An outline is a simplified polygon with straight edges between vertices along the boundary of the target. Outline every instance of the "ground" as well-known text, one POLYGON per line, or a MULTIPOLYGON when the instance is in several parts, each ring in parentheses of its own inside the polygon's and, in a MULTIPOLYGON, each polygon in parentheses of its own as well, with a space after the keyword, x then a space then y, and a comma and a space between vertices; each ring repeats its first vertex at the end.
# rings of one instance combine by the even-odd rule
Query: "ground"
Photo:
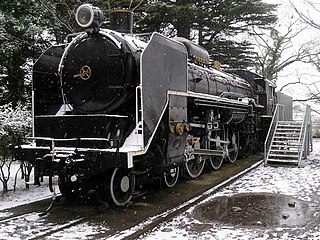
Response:
MULTIPOLYGON (((320 239, 320 230, 318 226, 320 222, 320 140, 314 140, 314 150, 300 168, 260 166, 208 198, 196 206, 189 209, 170 221, 162 224, 139 239, 263 239, 320 239)), ((31 185, 29 190, 25 190, 23 182, 19 183, 17 192, 11 191, 4 195, 0 195, 0 210, 6 209, 52 195, 47 188, 47 179, 44 180, 43 186, 39 187, 31 185)), ((108 226, 84 223, 55 234, 47 239, 95 239, 90 237, 107 229, 108 226)), ((36 216, 38 222, 43 220, 35 214, 31 214, 26 221, 33 221, 36 216)), ((121 239, 127 233, 120 233, 107 239, 121 239)), ((8 239, 8 232, 0 232, 0 239, 8 239)), ((127 230, 127 232, 136 230, 132 228, 127 230)), ((12 231, 17 228, 15 225, 12 231)))
MULTIPOLYGON (((15 176, 19 168, 19 162, 14 162, 11 167, 10 179, 8 183, 9 188, 9 192, 3 194, 3 188, 1 183, 0 186, 0 210, 2 210, 10 208, 38 200, 40 200, 52 196, 49 190, 48 185, 48 178, 44 177, 44 181, 40 186, 36 186, 31 183, 29 186, 29 189, 26 189, 24 180, 21 178, 20 171, 19 173, 17 182, 16 191, 13 191, 14 181, 15 176)), ((54 181, 56 188, 57 193, 59 193, 58 187, 56 185, 57 180, 55 177, 54 181)), ((33 170, 31 174, 31 178, 33 181, 33 170)))
POLYGON ((262 165, 210 197, 201 203, 175 218, 171 221, 163 224, 141 239, 216 239, 320 239, 320 213, 320 140, 314 140, 314 150, 307 159, 303 161, 302 167, 298 168, 286 167, 266 167, 262 165))

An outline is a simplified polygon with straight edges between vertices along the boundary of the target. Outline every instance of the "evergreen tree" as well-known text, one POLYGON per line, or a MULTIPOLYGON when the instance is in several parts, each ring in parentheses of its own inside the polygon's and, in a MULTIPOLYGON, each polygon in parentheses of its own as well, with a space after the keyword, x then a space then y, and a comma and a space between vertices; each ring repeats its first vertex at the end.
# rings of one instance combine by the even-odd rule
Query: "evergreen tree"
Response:
POLYGON ((0 80, 1 87, 3 87, 5 92, 1 100, 1 104, 12 102, 14 106, 21 100, 25 100, 26 94, 25 76, 28 59, 34 51, 34 37, 39 30, 38 27, 38 16, 35 9, 35 2, 30 0, 20 1, 10 0, 12 1, 4 1, 0 2, 0 63, 1 67, 0 80), (31 11, 34 15, 30 15, 31 11))
POLYGON ((34 61, 46 48, 55 43, 62 43, 66 35, 75 31, 77 27, 74 18, 76 8, 84 1, 71 0, 73 1, 54 0, 44 1, 40 0, 36 1, 30 0, 13 0, 9 1, 0 1, 0 85, 1 93, 0 105, 12 102, 15 107, 19 101, 24 101, 31 96, 31 69, 34 61))
POLYGON ((145 4, 144 8, 140 10, 141 19, 138 28, 140 32, 149 31, 158 31, 167 35, 176 35, 188 38, 194 40, 195 42, 209 50, 213 60, 217 60, 232 67, 241 67, 243 68, 254 65, 253 47, 247 40, 235 40, 235 36, 243 33, 252 34, 251 29, 254 27, 267 28, 278 19, 273 13, 277 5, 266 4, 260 0, 217 0, 213 1, 197 0, 176 0, 175 2, 168 0, 145 4))
POLYGON ((208 29, 204 31, 198 31, 202 32, 202 36, 199 36, 199 43, 209 49, 213 58, 218 60, 233 67, 239 67, 244 68, 254 65, 254 58, 252 45, 247 40, 233 40, 236 35, 244 33, 251 34, 251 28, 254 27, 267 28, 278 19, 272 14, 272 10, 274 10, 275 5, 270 5, 256 0, 252 1, 240 0, 227 0, 223 1, 216 1, 210 9, 211 9, 209 21, 205 21, 203 29, 208 29))
POLYGON ((182 36, 192 40, 208 49, 213 60, 218 60, 232 67, 245 67, 253 65, 251 44, 247 41, 234 40, 238 33, 250 33, 250 29, 255 26, 266 28, 277 19, 272 12, 276 6, 264 3, 260 0, 217 0, 213 1, 201 0, 173 0, 153 1, 127 0, 92 0, 88 1, 84 0, 12 0, 0 2, 0 89, 4 88, 7 94, 2 99, 2 103, 11 102, 15 105, 19 101, 24 100, 30 89, 30 84, 26 86, 26 75, 28 63, 32 64, 32 59, 36 59, 43 50, 54 43, 64 43, 65 35, 82 30, 76 25, 75 14, 77 7, 84 3, 91 3, 101 8, 105 14, 105 19, 109 19, 110 10, 117 8, 135 9, 135 32, 142 33, 157 31, 169 36, 182 36))

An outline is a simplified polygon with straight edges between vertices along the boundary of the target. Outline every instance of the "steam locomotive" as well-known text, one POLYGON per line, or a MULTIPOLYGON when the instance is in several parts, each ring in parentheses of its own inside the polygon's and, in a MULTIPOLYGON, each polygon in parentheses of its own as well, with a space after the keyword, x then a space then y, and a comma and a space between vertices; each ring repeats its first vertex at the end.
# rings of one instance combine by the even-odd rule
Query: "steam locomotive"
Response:
POLYGON ((35 168, 36 178, 47 176, 52 177, 58 175, 60 192, 68 198, 83 197, 90 191, 95 191, 118 206, 125 206, 145 183, 161 178, 167 187, 174 187, 180 174, 190 178, 197 178, 206 166, 216 170, 220 168, 224 160, 234 163, 238 157, 254 153, 259 150, 265 137, 276 100, 275 91, 275 84, 254 73, 243 70, 233 69, 222 71, 212 65, 207 50, 182 37, 170 38, 154 32, 149 40, 143 41, 139 36, 132 34, 132 25, 133 13, 128 10, 114 10, 111 16, 111 29, 102 29, 103 14, 101 10, 89 4, 79 6, 76 15, 77 22, 85 31, 68 36, 68 41, 64 44, 51 47, 42 54, 33 66, 33 135, 31 144, 17 146, 16 158, 30 162, 35 168))

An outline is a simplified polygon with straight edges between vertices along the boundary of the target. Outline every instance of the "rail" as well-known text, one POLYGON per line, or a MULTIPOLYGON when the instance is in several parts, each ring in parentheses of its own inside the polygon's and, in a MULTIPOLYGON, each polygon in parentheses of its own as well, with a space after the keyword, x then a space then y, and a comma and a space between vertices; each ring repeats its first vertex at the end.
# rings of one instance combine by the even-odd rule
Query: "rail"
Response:
POLYGON ((280 104, 277 104, 275 110, 266 138, 265 142, 264 143, 264 157, 265 163, 266 165, 267 157, 267 152, 270 148, 270 147, 278 121, 284 121, 289 120, 289 117, 285 110, 285 106, 280 104))
POLYGON ((311 113, 311 109, 309 105, 306 106, 306 107, 301 129, 299 138, 298 155, 298 165, 299 167, 302 159, 302 156, 305 160, 306 159, 308 154, 313 150, 312 141, 312 128, 311 113))

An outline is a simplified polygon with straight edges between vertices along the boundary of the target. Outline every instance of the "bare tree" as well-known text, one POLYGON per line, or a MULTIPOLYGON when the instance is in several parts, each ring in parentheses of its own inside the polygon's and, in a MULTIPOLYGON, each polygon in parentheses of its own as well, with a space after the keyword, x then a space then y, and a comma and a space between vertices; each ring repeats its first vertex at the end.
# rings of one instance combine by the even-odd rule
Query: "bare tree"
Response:
MULTIPOLYGON (((320 4, 318 0, 302 0, 306 10, 299 8, 293 0, 289 0, 291 6, 299 17, 299 21, 316 31, 320 30, 320 21, 318 17, 320 14, 320 4)), ((308 87, 308 96, 304 99, 297 99, 297 101, 304 102, 311 101, 315 102, 320 103, 320 92, 319 85, 316 84, 320 82, 316 82, 308 87)), ((313 49, 313 53, 310 52, 308 58, 304 61, 311 64, 316 67, 316 68, 320 73, 320 51, 319 47, 315 47, 315 49, 313 49)), ((318 40, 314 40, 313 46, 320 46, 320 39, 316 39, 318 40)))
POLYGON ((320 14, 320 4, 318 0, 312 0, 314 1, 309 0, 305 0, 303 1, 308 10, 307 12, 303 12, 296 6, 292 0, 289 0, 290 4, 295 11, 303 22, 310 26, 319 30, 320 30, 320 23, 319 18, 315 19, 314 16, 319 16, 320 14), (316 14, 312 14, 309 12, 318 13, 316 14))
POLYGON ((319 117, 315 117, 317 118, 314 118, 313 123, 313 131, 314 137, 320 138, 320 119, 319 117))
POLYGON ((260 49, 260 53, 257 57, 257 62, 256 69, 259 74, 265 77, 270 80, 277 80, 278 74, 285 68, 294 63, 299 62, 304 62, 309 61, 310 57, 317 54, 313 52, 314 46, 314 41, 309 41, 300 45, 297 49, 293 44, 293 39, 299 35, 303 33, 303 28, 296 28, 298 20, 293 21, 287 26, 286 31, 277 30, 276 25, 270 32, 270 36, 266 36, 266 34, 261 32, 260 33, 256 32, 255 38, 257 46, 260 49))
MULTIPOLYGON (((320 39, 316 37, 315 32, 320 30, 320 22, 317 17, 320 15, 320 4, 318 0, 300 0, 300 2, 289 0, 289 4, 292 10, 287 12, 287 16, 281 18, 284 22, 278 23, 270 32, 269 37, 263 32, 256 32, 256 41, 261 53, 257 58, 258 63, 256 67, 258 73, 271 80, 277 80, 279 73, 290 65, 294 66, 296 77, 287 76, 288 79, 297 79, 286 83, 278 90, 281 91, 295 85, 299 89, 305 89, 306 94, 305 97, 298 97, 299 94, 294 96, 294 101, 299 102, 303 104, 312 102, 316 103, 320 103, 320 85, 319 77, 311 74, 312 71, 302 70, 303 66, 309 68, 313 65, 320 73, 320 39), (303 63, 299 65, 294 63, 303 63)), ((318 113, 320 112, 314 109, 312 110, 318 113)))

